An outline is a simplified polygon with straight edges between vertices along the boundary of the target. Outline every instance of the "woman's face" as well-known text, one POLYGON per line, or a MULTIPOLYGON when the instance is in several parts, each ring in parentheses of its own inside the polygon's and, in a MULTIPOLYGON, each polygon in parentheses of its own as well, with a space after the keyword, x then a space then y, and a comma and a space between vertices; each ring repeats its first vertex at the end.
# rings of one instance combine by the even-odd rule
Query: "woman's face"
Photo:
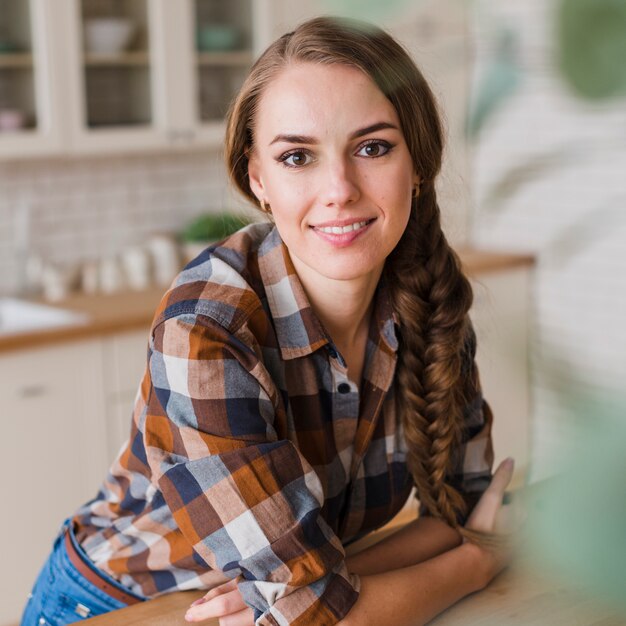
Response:
POLYGON ((254 146, 249 163, 250 186, 257 198, 269 204, 277 228, 292 257, 296 270, 336 280, 351 280, 367 276, 379 276, 386 258, 401 238, 409 219, 413 186, 418 182, 395 108, 371 79, 358 69, 349 66, 300 63, 288 66, 268 85, 260 100, 255 120, 254 146))

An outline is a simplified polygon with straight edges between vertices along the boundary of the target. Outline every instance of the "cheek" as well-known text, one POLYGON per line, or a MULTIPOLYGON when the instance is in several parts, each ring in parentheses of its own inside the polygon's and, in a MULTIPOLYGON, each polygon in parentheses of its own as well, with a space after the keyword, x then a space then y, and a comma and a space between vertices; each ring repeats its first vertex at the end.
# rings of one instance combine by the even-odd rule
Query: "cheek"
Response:
POLYGON ((291 176, 279 172, 267 180, 267 191, 269 196, 273 199, 275 204, 280 204, 284 206, 296 206, 307 202, 312 193, 313 185, 307 183, 302 176, 291 174, 291 176))

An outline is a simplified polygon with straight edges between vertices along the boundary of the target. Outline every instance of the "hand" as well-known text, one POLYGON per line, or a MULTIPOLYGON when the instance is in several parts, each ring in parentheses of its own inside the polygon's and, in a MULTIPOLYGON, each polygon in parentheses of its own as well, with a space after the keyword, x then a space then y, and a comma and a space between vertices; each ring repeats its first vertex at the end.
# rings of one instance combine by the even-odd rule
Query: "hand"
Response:
POLYGON ((462 531, 464 542, 468 541, 475 544, 480 548, 487 567, 487 583, 509 563, 512 557, 515 540, 522 525, 526 515, 522 508, 519 498, 515 498, 511 504, 502 505, 502 501, 506 488, 512 479, 514 464, 513 459, 507 459, 498 466, 489 485, 474 508, 462 531))
POLYGON ((254 626, 253 611, 245 603, 237 586, 237 578, 215 587, 201 598, 192 603, 185 616, 185 620, 191 622, 199 622, 212 617, 219 618, 219 626, 254 626))

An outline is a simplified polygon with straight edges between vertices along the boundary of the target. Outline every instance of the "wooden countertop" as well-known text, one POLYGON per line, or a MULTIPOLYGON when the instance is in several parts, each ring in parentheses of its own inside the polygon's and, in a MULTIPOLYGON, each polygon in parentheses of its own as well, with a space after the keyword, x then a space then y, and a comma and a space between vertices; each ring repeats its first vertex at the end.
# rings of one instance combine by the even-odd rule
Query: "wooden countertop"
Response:
POLYGON ((79 339, 88 339, 93 337, 133 330, 148 329, 159 301, 166 290, 165 288, 155 288, 145 291, 125 291, 110 295, 93 295, 79 294, 73 295, 61 302, 50 305, 88 315, 87 323, 79 323, 66 326, 0 336, 0 353, 12 350, 36 347, 79 339))
MULTIPOLYGON (((61 308, 87 314, 88 319, 86 323, 7 335, 0 335, 0 353, 13 350, 36 347, 72 340, 83 339, 132 330, 148 329, 159 301, 166 288, 160 287, 142 291, 127 291, 109 295, 92 295, 76 294, 55 305, 61 308)), ((531 255, 510 254, 465 248, 459 248, 458 252, 466 272, 472 278, 488 273, 533 266, 535 260, 531 255)))
MULTIPOLYGON (((550 579, 520 565, 513 565, 501 574, 486 588, 463 599, 431 621, 429 626, 626 626, 626 618, 586 594, 550 579)), ((191 603, 204 594, 197 591, 176 593, 85 621, 92 626, 189 626, 183 616, 191 603)), ((217 618, 200 622, 206 626, 219 626, 217 618)))
POLYGON ((467 247, 457 247, 456 250, 461 260, 464 270, 469 277, 477 277, 480 275, 518 268, 535 266, 535 257, 529 254, 509 253, 483 250, 467 247))
MULTIPOLYGON (((617 613, 614 608, 607 606, 583 591, 547 574, 544 567, 538 567, 522 554, 483 590, 466 597, 429 622, 429 626, 626 626, 626 615, 617 613)), ((87 620, 91 626, 185 626, 184 614, 193 600, 202 596, 203 592, 191 591, 171 594, 137 605, 87 620)), ((415 514, 404 509, 387 526, 347 548, 348 554, 359 551, 396 531, 398 527, 415 518, 415 514)), ((541 506, 541 499, 547 482, 533 484, 523 491, 528 512, 541 506)), ((218 626, 218 619, 201 622, 207 626, 218 626)))

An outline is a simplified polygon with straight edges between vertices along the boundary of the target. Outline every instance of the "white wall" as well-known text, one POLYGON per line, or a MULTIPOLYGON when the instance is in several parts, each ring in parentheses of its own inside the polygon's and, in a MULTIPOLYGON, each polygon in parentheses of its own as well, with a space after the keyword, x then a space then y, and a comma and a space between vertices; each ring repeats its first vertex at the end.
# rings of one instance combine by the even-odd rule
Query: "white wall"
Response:
POLYGON ((506 250, 534 251, 538 259, 534 300, 532 360, 534 405, 533 428, 534 479, 553 473, 558 455, 572 436, 576 423, 594 424, 611 412, 625 414, 624 385, 626 378, 626 181, 626 101, 592 105, 573 96, 557 71, 554 62, 554 1, 530 0, 515 3, 484 0, 476 3, 476 88, 481 83, 490 67, 497 27, 511 28, 518 38, 516 53, 520 70, 519 88, 490 119, 473 151, 473 211, 471 240, 481 246, 506 250), (503 191, 496 201, 493 196, 499 185, 503 191))

